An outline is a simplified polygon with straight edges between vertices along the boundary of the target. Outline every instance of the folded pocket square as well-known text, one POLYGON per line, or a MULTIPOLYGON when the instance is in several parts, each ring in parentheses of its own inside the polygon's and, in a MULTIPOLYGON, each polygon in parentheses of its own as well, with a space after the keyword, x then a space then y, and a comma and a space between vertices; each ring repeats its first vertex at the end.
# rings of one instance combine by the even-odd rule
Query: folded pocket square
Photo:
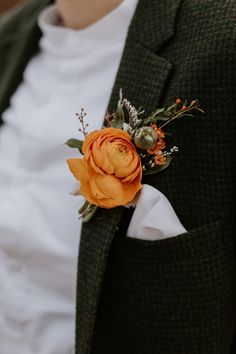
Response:
POLYGON ((167 198, 159 191, 153 187, 148 185, 144 184, 139 196, 134 213, 127 231, 127 236, 135 238, 143 239, 153 241, 176 236, 177 235, 186 232, 186 230, 181 223, 174 210, 167 198))

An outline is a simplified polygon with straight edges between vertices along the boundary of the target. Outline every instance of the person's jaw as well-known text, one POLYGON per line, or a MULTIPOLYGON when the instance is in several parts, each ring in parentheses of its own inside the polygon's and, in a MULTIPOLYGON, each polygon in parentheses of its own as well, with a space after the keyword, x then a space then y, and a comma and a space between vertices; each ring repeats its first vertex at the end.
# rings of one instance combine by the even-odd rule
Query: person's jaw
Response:
POLYGON ((62 0, 55 0, 57 5, 62 24, 66 27, 77 29, 81 29, 86 27, 94 23, 107 14, 119 5, 123 0, 62 0))

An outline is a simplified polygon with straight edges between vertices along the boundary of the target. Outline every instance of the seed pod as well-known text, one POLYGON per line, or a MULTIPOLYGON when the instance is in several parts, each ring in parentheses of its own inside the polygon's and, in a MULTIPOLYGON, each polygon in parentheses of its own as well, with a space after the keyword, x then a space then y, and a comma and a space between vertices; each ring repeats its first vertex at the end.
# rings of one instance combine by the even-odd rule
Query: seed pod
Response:
POLYGON ((146 126, 144 126, 136 131, 134 137, 134 141, 136 146, 141 149, 146 150, 152 147, 157 141, 157 136, 156 132, 153 128, 146 126))

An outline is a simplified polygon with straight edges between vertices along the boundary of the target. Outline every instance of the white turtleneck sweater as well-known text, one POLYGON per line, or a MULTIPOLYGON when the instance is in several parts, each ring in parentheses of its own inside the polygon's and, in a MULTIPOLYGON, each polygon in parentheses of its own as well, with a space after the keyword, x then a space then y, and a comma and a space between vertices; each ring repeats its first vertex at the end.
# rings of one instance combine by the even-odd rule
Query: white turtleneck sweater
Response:
MULTIPOLYGON (((77 137, 79 123, 75 115, 83 107, 87 112, 88 131, 101 128, 111 92, 122 54, 129 25, 135 10, 137 0, 125 0, 115 10, 96 23, 82 30, 73 30, 57 26, 57 6, 52 6, 44 10, 38 19, 43 35, 40 41, 40 51, 29 63, 24 73, 23 81, 12 98, 9 109, 3 115, 4 124, 0 131, 0 317, 0 354, 70 354, 74 353, 75 293, 77 258, 81 225, 77 212, 83 202, 83 198, 70 195, 77 185, 68 169, 66 162, 67 158, 78 157, 78 152, 62 144, 70 137, 77 137)), ((140 218, 135 214, 130 229, 130 237, 136 234, 135 225, 140 218)), ((142 203, 149 198, 144 193, 141 197, 142 203)), ((172 213, 173 220, 178 224, 177 216, 172 213)), ((155 206, 156 200, 151 199, 151 205, 155 206)), ((178 225, 176 234, 183 230, 178 225)), ((155 212, 152 217, 155 224, 156 219, 155 212)), ((154 193, 146 186, 147 192, 154 193)))

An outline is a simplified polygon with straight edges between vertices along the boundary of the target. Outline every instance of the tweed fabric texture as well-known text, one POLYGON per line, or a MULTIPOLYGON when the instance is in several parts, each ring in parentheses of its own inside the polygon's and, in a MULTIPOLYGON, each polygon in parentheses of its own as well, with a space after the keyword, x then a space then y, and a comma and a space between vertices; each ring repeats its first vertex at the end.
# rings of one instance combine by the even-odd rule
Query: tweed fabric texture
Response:
MULTIPOLYGON (((206 112, 204 118, 199 114, 193 121, 187 118, 168 127, 173 136, 172 142, 179 146, 180 152, 169 168, 163 174, 146 177, 145 181, 161 190, 170 200, 182 222, 189 232, 176 238, 152 243, 130 239, 119 235, 114 241, 101 294, 93 340, 92 353, 115 354, 148 353, 175 354, 223 354, 234 353, 231 348, 235 329, 235 243, 234 236, 235 224, 234 220, 235 190, 235 93, 235 47, 236 43, 234 17, 236 6, 233 1, 183 1, 176 22, 175 35, 158 50, 158 55, 170 62, 173 68, 168 78, 161 101, 162 105, 169 105, 176 96, 199 99, 206 112)), ((136 79, 136 87, 141 87, 136 79)), ((152 79, 158 83, 157 76, 152 79)))
POLYGON ((120 236, 116 238, 113 244, 101 297, 94 337, 92 353, 123 353, 127 354, 144 353, 187 354, 212 353, 222 354, 230 352, 230 346, 232 335, 232 322, 230 306, 232 302, 231 289, 231 277, 232 267, 230 259, 231 255, 225 250, 222 232, 218 223, 213 223, 180 236, 162 241, 151 242, 127 238, 120 236))
POLYGON ((120 207, 113 210, 100 210, 94 217, 94 221, 89 229, 89 233, 86 228, 81 236, 78 271, 79 274, 77 288, 77 305, 76 328, 77 335, 76 348, 76 352, 80 352, 82 347, 85 352, 90 350, 90 336, 93 331, 94 323, 96 317, 98 297, 97 294, 97 286, 100 291, 102 286, 102 282, 105 270, 106 262, 103 260, 108 257, 113 237, 114 230, 117 226, 117 222, 121 217, 120 207), (103 241, 104 227, 106 228, 106 242, 103 241), (109 221, 104 226, 104 219, 109 221), (91 231, 95 236, 91 238, 91 231), (86 316, 87 312, 91 316, 86 316), (78 335, 79 333, 83 333, 83 335, 78 335), (92 231, 91 228, 95 228, 92 231))
MULTIPOLYGON (((236 5, 234 0, 140 0, 131 27, 109 106, 114 109, 121 86, 125 95, 134 105, 146 107, 150 111, 160 105, 168 106, 178 96, 191 99, 198 98, 206 112, 204 117, 199 114, 195 119, 186 118, 168 127, 171 134, 169 143, 179 146, 180 152, 167 170, 160 174, 146 177, 145 182, 157 188, 167 196, 183 224, 190 231, 174 238, 155 242, 125 238, 124 218, 127 227, 129 217, 122 207, 111 210, 99 210, 92 222, 83 227, 78 268, 76 354, 232 354, 235 329, 235 222, 234 218, 235 192, 235 108, 236 32, 235 27, 236 5)), ((0 21, 0 112, 8 105, 10 97, 21 80, 23 70, 30 58, 37 49, 37 44, 40 34, 36 24, 37 13, 50 1, 33 0, 13 15, 5 16, 0 21)))

